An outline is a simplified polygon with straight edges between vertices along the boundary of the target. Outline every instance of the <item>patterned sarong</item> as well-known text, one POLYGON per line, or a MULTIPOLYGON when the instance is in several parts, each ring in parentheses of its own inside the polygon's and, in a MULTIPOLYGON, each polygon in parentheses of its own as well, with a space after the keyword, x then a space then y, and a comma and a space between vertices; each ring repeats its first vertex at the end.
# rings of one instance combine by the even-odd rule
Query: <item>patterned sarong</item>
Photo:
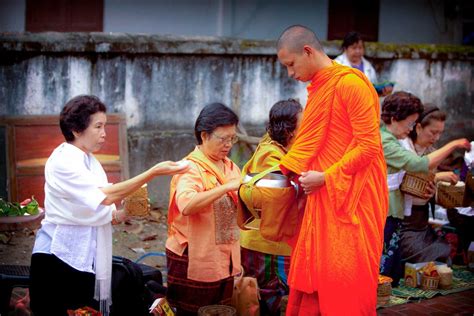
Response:
POLYGON ((204 282, 194 281, 187 278, 188 264, 189 260, 187 250, 180 256, 166 249, 168 275, 167 276, 168 287, 167 298, 170 304, 177 309, 177 315, 196 315, 199 308, 203 306, 218 304, 225 305, 230 305, 233 291, 233 287, 234 277, 232 276, 222 280, 214 282, 204 282))

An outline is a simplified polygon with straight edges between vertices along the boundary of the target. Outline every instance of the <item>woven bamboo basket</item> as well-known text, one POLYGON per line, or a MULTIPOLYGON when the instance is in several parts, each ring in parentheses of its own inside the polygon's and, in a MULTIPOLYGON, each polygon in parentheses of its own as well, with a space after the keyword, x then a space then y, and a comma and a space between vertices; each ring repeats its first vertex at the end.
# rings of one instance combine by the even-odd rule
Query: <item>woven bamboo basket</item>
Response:
POLYGON ((382 306, 383 306, 389 303, 392 292, 392 288, 391 284, 392 280, 391 278, 385 276, 379 275, 379 278, 377 290, 377 305, 382 306))
POLYGON ((386 282, 384 283, 380 283, 378 284, 377 293, 377 305, 383 306, 389 303, 392 292, 392 287, 390 282, 386 282))
POLYGON ((400 186, 400 190, 405 193, 421 198, 425 198, 425 194, 430 181, 431 182, 434 181, 435 176, 433 172, 423 173, 413 173, 407 172, 404 177, 400 186))
POLYGON ((446 273, 439 273, 440 279, 439 284, 439 288, 444 289, 449 289, 452 287, 453 279, 453 271, 446 273))
POLYGON ((199 308, 198 313, 199 316, 233 316, 237 315, 236 309, 234 307, 225 305, 207 305, 209 306, 204 306, 199 308))
POLYGON ((439 182, 437 186, 436 199, 436 203, 447 209, 457 207, 463 206, 465 191, 465 186, 461 186, 451 185, 446 182, 439 182))
POLYGON ((124 200, 124 208, 127 214, 131 216, 147 216, 150 212, 148 200, 148 195, 147 186, 145 183, 143 186, 128 196, 124 200))
POLYGON ((439 276, 433 277, 435 276, 427 276, 423 274, 421 277, 421 288, 424 290, 434 290, 438 288, 439 280, 440 282, 440 278, 439 276))

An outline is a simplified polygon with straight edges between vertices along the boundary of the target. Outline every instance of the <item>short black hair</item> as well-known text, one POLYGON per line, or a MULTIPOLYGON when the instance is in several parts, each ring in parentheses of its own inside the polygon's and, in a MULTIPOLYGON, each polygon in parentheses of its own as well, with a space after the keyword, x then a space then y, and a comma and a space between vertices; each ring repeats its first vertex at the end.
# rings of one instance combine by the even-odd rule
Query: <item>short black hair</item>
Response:
POLYGON ((277 40, 277 51, 280 51, 283 47, 287 47, 289 51, 298 53, 302 53, 304 45, 308 45, 319 51, 323 51, 323 48, 321 42, 313 31, 307 27, 302 25, 292 25, 284 30, 277 40))
POLYGON ((106 106, 98 97, 91 95, 80 95, 73 98, 66 103, 61 112, 59 121, 61 130, 67 142, 72 142, 75 138, 73 132, 82 132, 87 129, 90 123, 90 117, 94 114, 98 112, 106 113, 106 106))
POLYGON ((239 121, 238 116, 228 107, 221 103, 212 103, 205 106, 201 111, 195 123, 195 136, 198 143, 200 146, 202 143, 201 131, 210 134, 219 127, 233 125, 237 125, 239 121))
POLYGON ((350 46, 360 41, 363 41, 362 35, 359 33, 355 31, 351 31, 345 35, 341 45, 342 49, 346 49, 350 46))
POLYGON ((290 141, 293 136, 297 126, 298 117, 298 113, 302 112, 303 108, 299 102, 293 99, 279 101, 273 105, 270 111, 269 116, 269 121, 267 125, 267 131, 271 139, 286 147, 290 141))
POLYGON ((413 114, 417 114, 421 115, 424 109, 420 99, 414 95, 408 92, 402 91, 398 91, 390 95, 385 98, 382 105, 382 109, 381 118, 385 124, 391 124, 391 118, 393 118, 397 121, 401 121, 405 119, 409 116, 413 114))

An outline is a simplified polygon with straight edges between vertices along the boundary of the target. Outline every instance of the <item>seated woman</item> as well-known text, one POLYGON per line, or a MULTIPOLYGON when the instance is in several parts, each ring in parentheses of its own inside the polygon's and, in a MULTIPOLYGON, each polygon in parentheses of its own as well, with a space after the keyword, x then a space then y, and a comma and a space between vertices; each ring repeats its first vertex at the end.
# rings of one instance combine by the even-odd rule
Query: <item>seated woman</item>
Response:
MULTIPOLYGON (((450 253, 450 247, 447 241, 443 238, 438 237, 428 224, 430 203, 428 199, 413 198, 412 204, 411 215, 405 216, 402 225, 400 240, 401 257, 404 262, 409 262, 414 263, 439 260, 444 262, 448 257, 450 253)), ((423 112, 418 119, 414 129, 410 133, 408 137, 402 141, 404 147, 410 150, 420 156, 426 155, 435 151, 434 143, 438 141, 445 127, 446 114, 434 106, 426 106, 423 112)), ((457 175, 453 171, 435 172, 435 182, 440 181, 450 182, 454 184, 459 180, 457 175)), ((465 144, 466 139, 453 140, 454 144, 465 144)), ((448 148, 453 148, 453 144, 447 143, 448 148)))
POLYGON ((35 315, 66 315, 68 308, 72 310, 86 306, 100 309, 103 314, 107 314, 111 301, 112 255, 112 231, 111 224, 123 221, 126 217, 125 211, 116 209, 114 203, 119 202, 147 182, 160 175, 170 175, 186 171, 189 167, 181 166, 174 162, 162 162, 131 179, 115 184, 109 184, 104 169, 93 154, 102 148, 106 140, 105 128, 107 120, 105 103, 93 95, 82 95, 73 98, 66 103, 60 114, 59 123, 65 141, 54 150, 48 159, 45 168, 45 216, 41 227, 37 233, 31 260, 30 285, 31 309, 35 315))
MULTIPOLYGON (((261 299, 261 314, 266 315, 280 315, 281 296, 288 295, 287 277, 289 270, 291 247, 284 242, 275 242, 264 239, 258 230, 241 230, 241 247, 242 265, 246 274, 256 278, 259 286, 261 299)), ((302 106, 297 101, 290 99, 285 101, 280 101, 273 105, 270 111, 267 129, 268 134, 263 137, 252 157, 243 168, 243 174, 258 173, 279 164, 280 160, 291 146, 302 116, 302 106)))
MULTIPOLYGON (((416 124, 419 117, 423 111, 423 107, 419 98, 407 92, 400 91, 388 96, 383 102, 381 116, 383 123, 380 129, 387 167, 389 194, 389 210, 387 219, 384 229, 384 244, 379 273, 392 277, 394 286, 398 285, 399 280, 402 276, 403 268, 401 260, 400 235, 404 215, 409 215, 411 210, 411 196, 405 196, 399 189, 404 172, 423 172, 427 173, 438 165, 456 148, 471 148, 467 140, 454 141, 440 149, 421 157, 415 153, 403 147, 399 140, 406 138, 416 124)), ((435 188, 433 183, 429 188, 426 198, 430 198, 434 193, 435 188)))
POLYGON ((223 104, 214 103, 204 107, 197 118, 195 125, 195 134, 198 145, 186 158, 190 165, 189 171, 173 178, 171 184, 168 217, 168 238, 166 242, 166 250, 168 274, 168 288, 167 297, 171 305, 177 308, 178 315, 195 315, 200 307, 215 304, 230 305, 233 290, 234 276, 241 271, 239 239, 239 229, 237 225, 236 209, 238 201, 236 192, 240 184, 240 169, 227 157, 232 147, 238 140, 236 133, 238 118, 236 114, 223 104))

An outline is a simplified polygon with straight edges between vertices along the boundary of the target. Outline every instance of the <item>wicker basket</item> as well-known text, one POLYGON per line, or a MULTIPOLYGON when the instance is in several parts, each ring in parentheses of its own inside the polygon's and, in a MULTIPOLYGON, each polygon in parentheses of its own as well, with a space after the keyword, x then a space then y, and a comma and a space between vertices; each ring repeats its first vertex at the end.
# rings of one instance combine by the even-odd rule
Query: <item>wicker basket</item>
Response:
POLYGON ((437 186, 436 203, 447 209, 457 207, 463 206, 464 204, 465 186, 461 186, 451 185, 446 182, 439 182, 437 186))
POLYGON ((382 283, 379 281, 377 289, 377 305, 382 306, 383 306, 389 303, 392 292, 392 288, 390 280, 382 283))
POLYGON ((411 173, 407 172, 404 177, 400 186, 400 190, 405 193, 424 199, 427 188, 430 182, 434 181, 435 176, 433 172, 423 173, 411 173))
POLYGON ((439 273, 440 279, 439 284, 439 288, 444 289, 449 289, 452 287, 453 279, 453 271, 446 273, 439 273))
POLYGON ((150 211, 148 199, 148 193, 146 183, 143 186, 128 196, 124 200, 124 208, 128 215, 133 216, 147 216, 150 211))
POLYGON ((439 280, 440 282, 440 278, 439 276, 433 277, 435 276, 427 276, 423 274, 421 277, 421 288, 424 290, 434 290, 438 288, 439 280))
POLYGON ((233 316, 237 315, 236 309, 234 307, 225 305, 207 305, 209 306, 204 306, 199 308, 198 313, 199 316, 233 316))

